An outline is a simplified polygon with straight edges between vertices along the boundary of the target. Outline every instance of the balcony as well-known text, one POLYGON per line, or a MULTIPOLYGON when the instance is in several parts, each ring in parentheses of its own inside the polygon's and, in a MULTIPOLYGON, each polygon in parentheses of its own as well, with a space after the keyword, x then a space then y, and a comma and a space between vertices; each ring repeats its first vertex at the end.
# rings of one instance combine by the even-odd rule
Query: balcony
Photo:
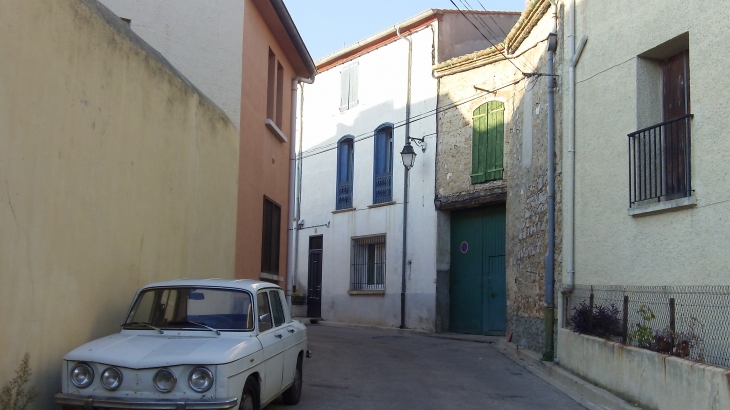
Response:
POLYGON ((680 117, 651 126, 628 134, 630 207, 690 197, 692 192, 691 183, 691 125, 692 114, 687 114, 680 117))

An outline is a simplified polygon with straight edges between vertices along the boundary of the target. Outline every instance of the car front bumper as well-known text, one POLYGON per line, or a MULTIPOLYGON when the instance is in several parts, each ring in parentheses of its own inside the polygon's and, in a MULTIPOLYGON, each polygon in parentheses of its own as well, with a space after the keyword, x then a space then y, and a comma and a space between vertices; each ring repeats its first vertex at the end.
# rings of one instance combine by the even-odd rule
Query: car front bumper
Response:
POLYGON ((57 393, 54 397, 56 403, 63 405, 81 407, 85 409, 101 408, 118 409, 169 409, 173 410, 182 409, 186 410, 211 409, 230 409, 238 406, 238 398, 234 397, 217 400, 192 400, 188 399, 180 400, 133 399, 91 396, 72 395, 57 393))

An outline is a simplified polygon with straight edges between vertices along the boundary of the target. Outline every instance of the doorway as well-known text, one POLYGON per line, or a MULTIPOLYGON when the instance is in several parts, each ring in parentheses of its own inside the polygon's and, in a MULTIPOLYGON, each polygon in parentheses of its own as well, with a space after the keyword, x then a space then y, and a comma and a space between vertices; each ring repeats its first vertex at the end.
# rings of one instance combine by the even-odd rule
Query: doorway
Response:
POLYGON ((488 335, 503 335, 506 329, 506 286, 505 253, 506 211, 503 205, 451 212, 451 254, 449 331, 457 333, 488 335))
POLYGON ((313 318, 320 318, 321 316, 322 259, 323 235, 317 236, 310 236, 309 241, 308 272, 307 304, 307 316, 313 318))

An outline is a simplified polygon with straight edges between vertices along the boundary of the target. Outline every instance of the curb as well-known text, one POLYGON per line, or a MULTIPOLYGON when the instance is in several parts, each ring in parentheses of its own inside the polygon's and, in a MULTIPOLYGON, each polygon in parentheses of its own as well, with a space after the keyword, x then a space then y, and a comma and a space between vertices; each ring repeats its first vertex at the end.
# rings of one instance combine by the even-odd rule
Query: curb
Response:
POLYGON ((515 344, 502 339, 494 347, 506 356, 529 370, 536 375, 562 391, 577 402, 587 408, 593 410, 617 409, 622 410, 633 410, 642 409, 625 401, 619 397, 601 388, 594 385, 555 363, 542 361, 539 354, 533 351, 518 348, 515 344))
POLYGON ((424 336, 429 336, 433 333, 427 331, 412 329, 403 329, 391 327, 378 326, 372 325, 354 324, 339 322, 328 321, 323 319, 317 319, 317 323, 310 323, 311 318, 297 317, 293 317, 292 320, 298 320, 307 326, 319 326, 340 327, 383 330, 396 332, 402 334, 414 334, 424 336))

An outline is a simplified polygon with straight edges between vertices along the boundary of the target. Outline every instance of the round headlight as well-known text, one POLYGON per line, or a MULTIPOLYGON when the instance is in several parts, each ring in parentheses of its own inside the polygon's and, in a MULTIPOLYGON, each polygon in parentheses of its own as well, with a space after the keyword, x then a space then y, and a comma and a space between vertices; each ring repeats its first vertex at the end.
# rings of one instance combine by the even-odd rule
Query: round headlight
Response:
POLYGON ((199 393, 202 393, 208 391, 212 387, 214 379, 213 375, 211 371, 204 367, 196 367, 190 372, 189 377, 189 385, 191 389, 199 393))
POLYGON ((92 368, 88 365, 83 363, 79 363, 72 368, 70 375, 71 380, 73 384, 77 387, 81 388, 85 388, 89 386, 93 381, 94 377, 94 373, 92 368))
POLYGON ((167 393, 173 390, 176 384, 177 380, 175 374, 171 370, 167 369, 160 369, 155 375, 153 379, 154 384, 156 389, 163 393, 167 393))
POLYGON ((121 371, 113 367, 109 367, 102 372, 101 378, 101 382, 104 387, 109 390, 115 390, 119 388, 122 382, 122 375, 121 371))

